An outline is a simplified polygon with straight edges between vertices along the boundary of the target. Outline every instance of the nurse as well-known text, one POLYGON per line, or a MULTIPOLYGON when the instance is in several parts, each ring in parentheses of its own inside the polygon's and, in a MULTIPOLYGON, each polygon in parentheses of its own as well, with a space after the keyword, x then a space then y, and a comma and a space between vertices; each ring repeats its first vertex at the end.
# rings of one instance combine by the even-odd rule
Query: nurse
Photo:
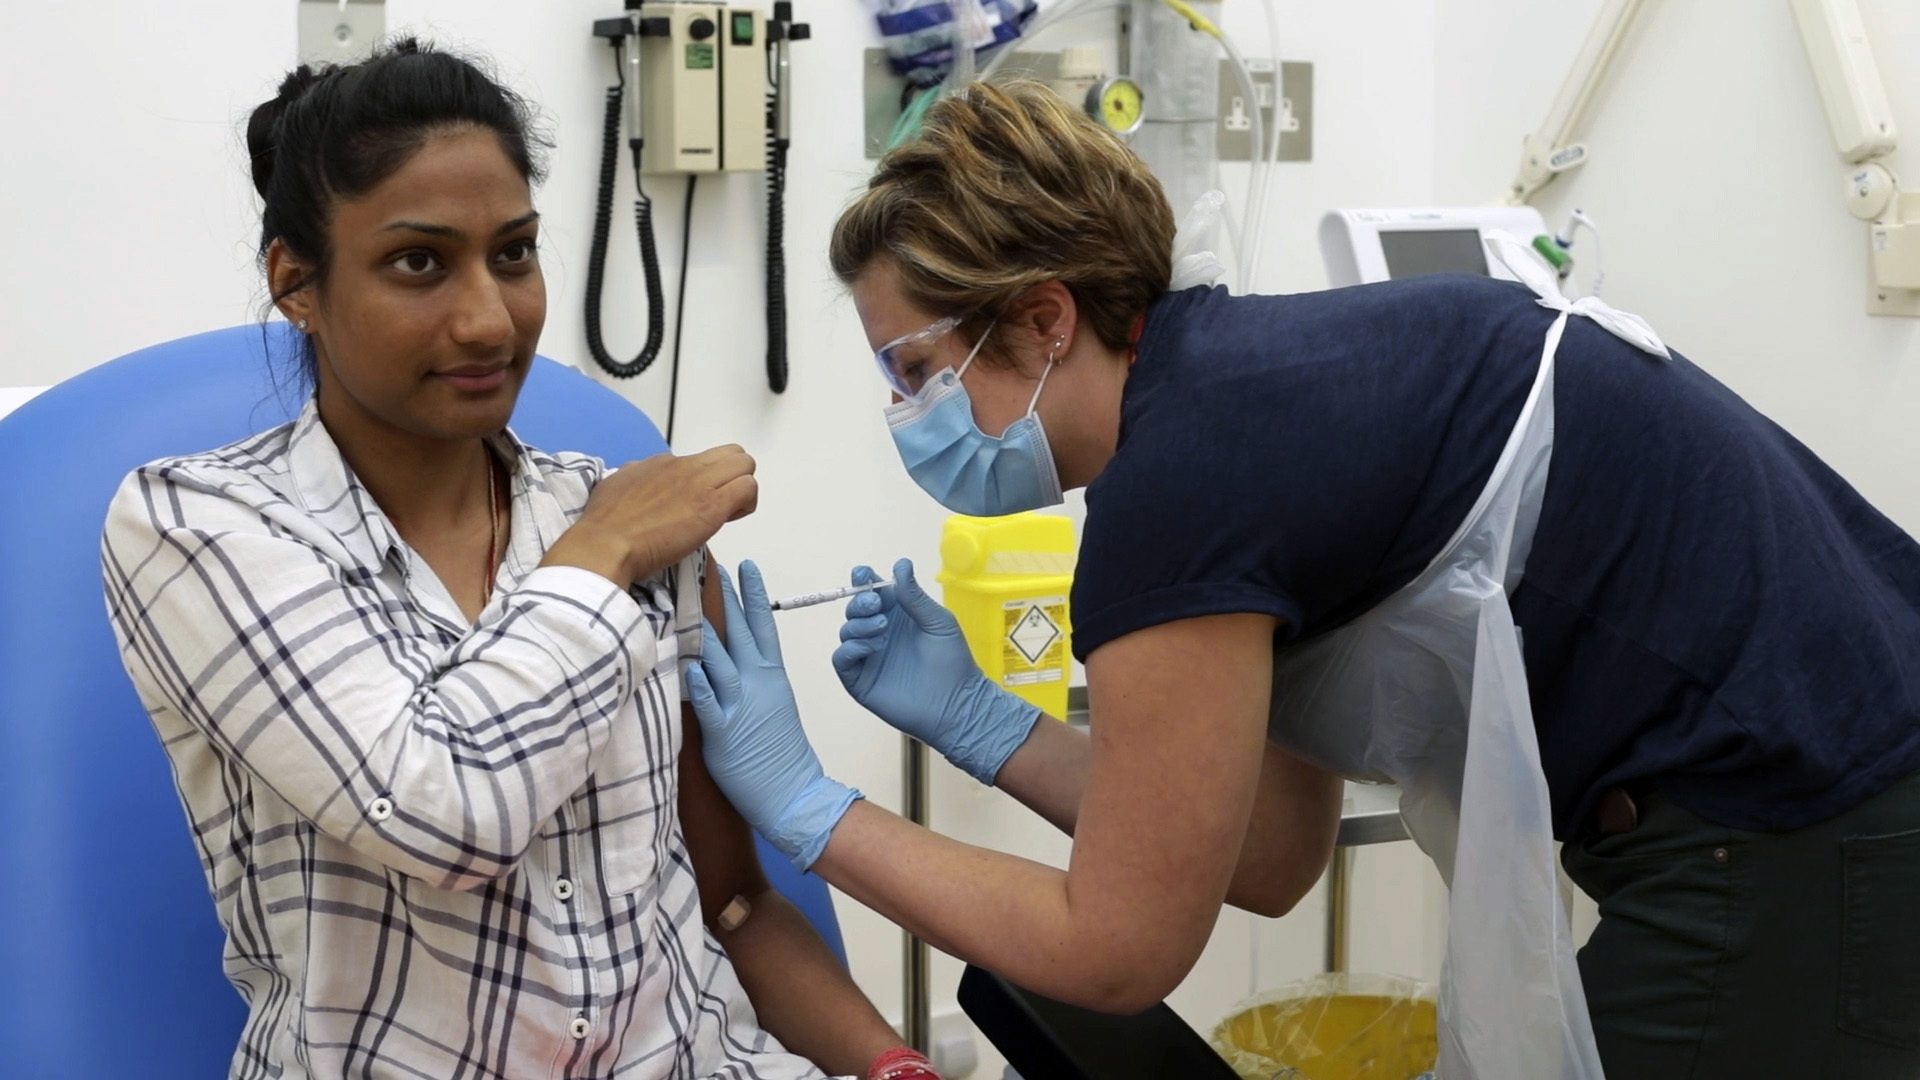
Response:
POLYGON ((837 224, 831 249, 895 399, 885 416, 913 479, 953 512, 994 515, 1045 507, 1084 487, 1088 513, 1071 604, 1093 712, 1090 733, 1048 720, 980 675, 953 620, 899 563, 895 587, 852 600, 834 665, 855 700, 1073 836, 1066 870, 953 841, 903 821, 826 776, 805 738, 758 572, 745 565, 726 629, 689 680, 713 776, 743 814, 796 860, 938 947, 1051 997, 1119 1013, 1156 1003, 1188 974, 1225 903, 1278 917, 1321 876, 1337 830, 1341 774, 1400 783, 1409 827, 1452 886, 1441 1074, 1453 1077, 1885 1077, 1920 1073, 1920 608, 1920 547, 1794 439, 1661 341, 1645 323, 1591 300, 1570 305, 1517 244, 1493 249, 1524 283, 1441 276, 1297 296, 1234 296, 1219 288, 1172 289, 1173 219, 1158 183, 1123 144, 1036 86, 975 86, 933 108, 921 138, 892 152, 837 224), (1551 841, 1602 917, 1575 965, 1553 875, 1551 841))

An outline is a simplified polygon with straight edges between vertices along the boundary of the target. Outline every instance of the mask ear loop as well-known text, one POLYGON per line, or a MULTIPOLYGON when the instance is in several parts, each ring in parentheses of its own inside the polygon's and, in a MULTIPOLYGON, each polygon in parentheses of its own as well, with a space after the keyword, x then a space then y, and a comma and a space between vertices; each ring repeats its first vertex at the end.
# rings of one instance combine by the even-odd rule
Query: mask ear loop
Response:
POLYGON ((1047 366, 1044 370, 1035 391, 1030 400, 1026 415, 1033 416, 1046 382, 1056 364, 1056 359, 1059 349, 1063 343, 1062 339, 1057 339, 1053 350, 1050 350, 1047 362, 1047 366))
POLYGON ((960 368, 954 373, 956 381, 961 379, 974 361, 981 350, 987 337, 997 324, 997 317, 983 332, 967 356, 960 368))

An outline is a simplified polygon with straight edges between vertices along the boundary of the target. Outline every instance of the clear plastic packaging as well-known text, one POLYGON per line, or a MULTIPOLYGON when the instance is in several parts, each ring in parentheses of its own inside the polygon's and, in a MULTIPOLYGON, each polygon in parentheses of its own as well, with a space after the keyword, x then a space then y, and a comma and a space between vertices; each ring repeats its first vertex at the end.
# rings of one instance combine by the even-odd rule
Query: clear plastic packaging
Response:
POLYGON ((893 71, 920 89, 940 84, 958 67, 956 85, 972 78, 974 53, 1001 48, 1018 38, 1037 10, 1036 0, 869 0, 893 71), (969 42, 972 48, 955 49, 956 40, 969 42))
MULTIPOLYGON (((1220 184, 1216 131, 1219 93, 1220 47, 1213 38, 1196 31, 1184 16, 1159 0, 1135 0, 1130 71, 1143 89, 1147 121, 1132 139, 1132 146, 1160 180, 1172 207, 1186 207, 1220 184)), ((1192 7, 1217 24, 1221 17, 1221 0, 1193 0, 1192 7)))
POLYGON ((1171 291, 1179 291, 1201 285, 1213 285, 1227 268, 1215 253, 1216 243, 1224 217, 1226 196, 1218 190, 1211 190, 1200 196, 1177 224, 1172 253, 1171 291))
POLYGON ((1236 1006, 1212 1031, 1209 1042, 1243 1080, 1431 1080, 1438 1055, 1438 1019, 1433 988, 1414 980, 1387 975, 1324 974, 1259 995, 1236 1006))

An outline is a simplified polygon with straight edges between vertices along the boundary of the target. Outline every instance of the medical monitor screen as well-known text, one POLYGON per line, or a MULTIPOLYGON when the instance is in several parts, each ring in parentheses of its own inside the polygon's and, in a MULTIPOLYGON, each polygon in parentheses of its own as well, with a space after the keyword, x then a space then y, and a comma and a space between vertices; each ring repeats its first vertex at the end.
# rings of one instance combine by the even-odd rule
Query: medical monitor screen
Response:
POLYGON ((1397 280, 1435 273, 1461 272, 1489 276, 1489 271, 1477 229, 1458 230, 1381 230, 1379 237, 1390 278, 1397 280))

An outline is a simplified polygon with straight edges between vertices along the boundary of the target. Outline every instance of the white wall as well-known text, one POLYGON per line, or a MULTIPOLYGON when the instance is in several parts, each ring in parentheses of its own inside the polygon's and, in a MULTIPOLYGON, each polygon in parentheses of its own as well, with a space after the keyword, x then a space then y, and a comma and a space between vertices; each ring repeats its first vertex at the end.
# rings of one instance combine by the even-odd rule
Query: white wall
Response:
POLYGON ((45 387, 35 386, 23 387, 0 387, 0 418, 17 409, 39 393, 44 391, 45 387))
MULTIPOLYGON (((1582 136, 1594 153, 1589 165, 1549 187, 1538 203, 1556 228, 1577 205, 1603 224, 1608 300, 1647 317, 1663 336, 1809 445, 1909 532, 1920 527, 1920 320, 1866 316, 1866 230, 1841 207, 1842 172, 1788 5, 1782 0, 1669 0, 1649 4, 1582 136)), ((1433 132, 1435 197, 1440 202, 1477 203, 1501 197, 1519 159, 1519 137, 1539 123, 1599 0, 1546 4, 1496 0, 1437 0, 1433 132)), ((1898 161, 1910 188, 1920 181, 1920 7, 1902 0, 1859 0, 1906 142, 1898 161)))
MULTIPOLYGON (((294 0, 10 4, 0 16, 0 66, 13 160, 0 173, 0 200, 14 215, 0 277, 0 385, 50 383, 144 344, 250 319, 262 294, 252 262, 258 224, 239 129, 249 109, 268 95, 294 56, 294 0)), ((761 372, 761 183, 750 176, 702 182, 691 273, 678 445, 685 449, 739 440, 761 460, 762 510, 719 538, 724 557, 757 557, 776 589, 803 590, 837 582, 855 560, 881 564, 902 553, 933 565, 942 513, 905 478, 883 429, 883 395, 852 310, 823 265, 827 233, 838 210, 871 169, 862 156, 860 53, 872 40, 864 4, 801 3, 815 38, 794 48, 797 83, 788 219, 794 384, 784 398, 768 395, 761 372)), ((1432 196, 1434 0, 1388 0, 1362 5, 1282 0, 1285 57, 1316 62, 1317 141, 1314 163, 1284 167, 1274 186, 1273 243, 1262 285, 1297 290, 1323 284, 1312 228, 1329 206, 1425 203, 1432 196)), ((551 306, 543 353, 585 363, 580 312, 609 49, 586 33, 591 19, 618 11, 614 0, 390 0, 388 24, 489 53, 509 80, 544 108, 559 143, 540 203, 551 306)), ((826 608, 785 616, 786 649, 812 734, 829 769, 885 805, 898 806, 898 743, 882 726, 847 703, 826 663, 838 621, 826 608)), ((1229 912, 1199 968, 1172 1000, 1203 1031, 1258 979, 1265 986, 1318 969, 1323 913, 1317 897, 1288 919, 1260 927, 1255 965, 1252 919, 1229 912)), ((1359 867, 1356 967, 1431 975, 1434 944, 1421 898, 1433 890, 1406 844, 1397 852, 1365 852, 1359 867)), ((941 829, 1059 863, 1068 845, 1009 802, 936 764, 934 816, 941 829)), ((888 924, 843 898, 840 905, 856 976, 889 1014, 899 1010, 899 936, 888 924)), ((607 296, 634 297, 639 283, 623 172, 607 296)), ((680 181, 652 181, 669 290, 678 252, 680 181)), ((1258 5, 1234 0, 1224 18, 1251 57, 1267 55, 1258 5)), ((608 338, 624 353, 639 343, 643 324, 632 304, 608 307, 608 338)), ((622 391, 664 419, 665 366, 622 391)), ((950 1008, 958 965, 944 960, 934 967, 938 1008, 950 1008)), ((1228 168, 1227 189, 1238 198, 1243 166, 1228 168)))

